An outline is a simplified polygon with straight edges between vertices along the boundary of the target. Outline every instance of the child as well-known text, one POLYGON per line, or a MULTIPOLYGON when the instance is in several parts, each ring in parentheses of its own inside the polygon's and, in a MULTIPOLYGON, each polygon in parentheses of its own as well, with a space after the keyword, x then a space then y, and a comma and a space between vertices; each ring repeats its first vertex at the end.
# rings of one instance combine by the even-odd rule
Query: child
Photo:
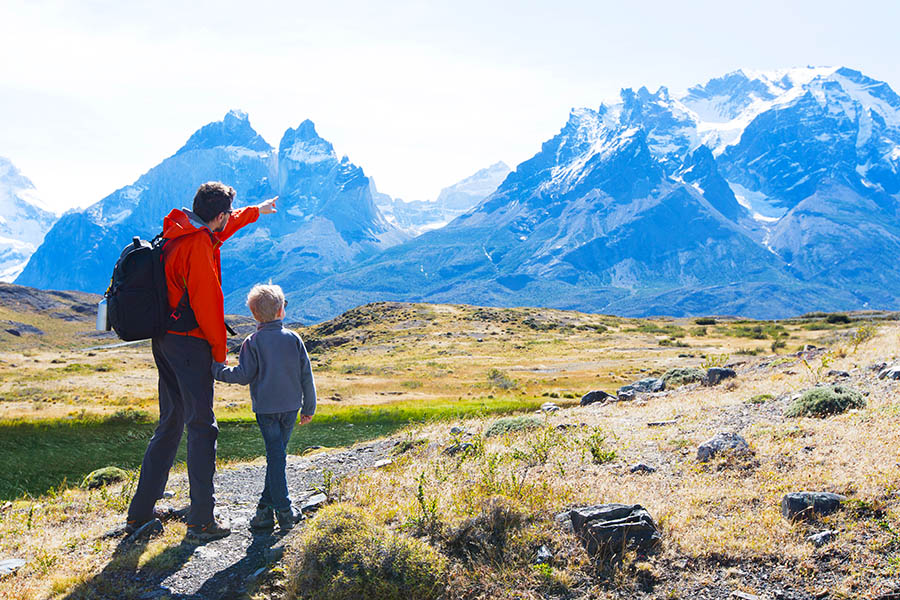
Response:
POLYGON ((316 395, 310 361, 300 335, 282 326, 286 303, 281 287, 276 285, 254 285, 247 297, 247 305, 258 322, 256 331, 246 338, 241 347, 238 366, 228 368, 222 363, 212 363, 213 376, 219 381, 245 385, 249 384, 253 411, 265 442, 267 463, 264 488, 255 515, 249 523, 253 529, 273 528, 276 519, 281 530, 289 530, 300 518, 300 512, 294 508, 288 495, 286 476, 286 446, 300 411, 300 426, 309 423, 315 413, 316 395))

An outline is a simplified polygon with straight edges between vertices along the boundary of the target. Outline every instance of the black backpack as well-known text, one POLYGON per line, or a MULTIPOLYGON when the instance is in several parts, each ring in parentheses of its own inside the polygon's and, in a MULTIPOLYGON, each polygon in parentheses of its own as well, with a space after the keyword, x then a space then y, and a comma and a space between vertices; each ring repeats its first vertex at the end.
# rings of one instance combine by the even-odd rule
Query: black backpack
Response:
POLYGON ((186 289, 177 307, 173 310, 169 310, 167 286, 164 265, 163 248, 169 240, 160 233, 150 242, 134 237, 132 243, 124 248, 113 270, 110 286, 105 293, 108 323, 122 340, 131 341, 159 337, 167 331, 187 332, 199 326, 190 305, 186 289))

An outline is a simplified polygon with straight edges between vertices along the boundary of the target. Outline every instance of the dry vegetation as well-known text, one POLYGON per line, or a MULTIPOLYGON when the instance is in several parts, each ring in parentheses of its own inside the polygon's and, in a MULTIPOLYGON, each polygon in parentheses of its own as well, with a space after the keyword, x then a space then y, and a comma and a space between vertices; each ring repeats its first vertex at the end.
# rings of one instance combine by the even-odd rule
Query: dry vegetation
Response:
MULTIPOLYGON (((608 390, 675 367, 697 367, 726 362, 735 367, 739 377, 712 388, 691 384, 633 401, 571 408, 538 417, 538 427, 499 435, 483 435, 498 417, 480 416, 414 425, 399 435, 393 464, 336 482, 333 496, 367 514, 376 529, 417 538, 441 553, 447 598, 667 598, 728 597, 729 590, 771 597, 775 590, 792 590, 785 598, 873 598, 890 590, 900 575, 898 382, 878 379, 868 366, 895 359, 900 327, 893 321, 860 320, 830 323, 823 316, 772 323, 725 320, 699 325, 693 319, 639 320, 549 310, 382 303, 361 307, 324 324, 299 330, 311 347, 321 407, 444 406, 469 400, 549 400, 571 406, 590 389, 608 390), (629 554, 615 563, 591 561, 577 541, 554 522, 554 514, 572 506, 607 502, 638 503, 648 509, 662 530, 662 545, 650 555, 629 554), (867 407, 824 419, 783 417, 792 395, 833 377, 831 369, 850 371, 849 385, 867 394, 867 407), (813 523, 791 523, 780 516, 779 503, 784 493, 805 490, 837 491, 852 498, 846 509, 813 523), (721 430, 740 432, 755 453, 747 458, 731 456, 700 464, 695 459, 697 445, 721 430), (836 541, 818 549, 804 537, 823 529, 838 530, 836 541), (547 564, 535 565, 535 554, 543 544, 554 554, 547 564), (652 474, 632 474, 629 467, 642 461, 659 469, 652 474), (864 326, 878 328, 873 339, 853 338, 864 326), (464 441, 473 447, 450 456, 443 450, 464 441), (797 355, 808 343, 828 350, 797 355), (451 425, 462 427, 466 433, 450 435, 451 425)), ((0 596, 14 598, 65 597, 88 581, 105 585, 96 575, 113 561, 151 569, 183 535, 183 526, 169 525, 163 538, 113 557, 116 542, 100 535, 121 520, 135 475, 129 481, 92 492, 62 486, 40 497, 15 499, 0 508, 0 557, 26 557, 28 565, 0 582, 0 596)), ((155 376, 147 345, 83 350, 98 343, 85 335, 85 323, 53 322, 38 314, 29 323, 48 333, 42 336, 0 334, 0 418, 24 420, 108 413, 128 407, 154 411, 155 376)), ((300 544, 257 592, 260 597, 279 598, 291 587, 291 565, 304 562, 300 544)), ((217 387, 218 415, 249 415, 245 388, 217 387)), ((27 315, 2 307, 0 318, 25 324, 27 315)))

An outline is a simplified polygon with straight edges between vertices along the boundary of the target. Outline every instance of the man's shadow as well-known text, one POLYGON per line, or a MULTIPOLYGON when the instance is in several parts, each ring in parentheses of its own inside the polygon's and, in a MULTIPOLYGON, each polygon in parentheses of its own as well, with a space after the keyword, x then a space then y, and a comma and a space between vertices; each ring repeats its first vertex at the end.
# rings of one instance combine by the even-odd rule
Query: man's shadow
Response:
POLYGON ((71 589, 63 600, 113 599, 131 595, 138 596, 143 592, 159 587, 162 581, 180 569, 192 555, 195 547, 182 544, 168 548, 139 567, 138 564, 151 538, 144 537, 136 540, 126 538, 119 542, 109 561, 101 572, 71 589))

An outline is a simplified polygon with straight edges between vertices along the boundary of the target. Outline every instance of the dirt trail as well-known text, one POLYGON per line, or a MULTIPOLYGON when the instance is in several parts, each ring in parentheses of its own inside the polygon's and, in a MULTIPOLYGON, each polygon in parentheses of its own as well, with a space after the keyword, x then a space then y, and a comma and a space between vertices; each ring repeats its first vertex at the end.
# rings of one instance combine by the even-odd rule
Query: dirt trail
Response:
MULTIPOLYGON (((198 546, 185 543, 167 551, 165 560, 151 568, 136 568, 130 582, 121 582, 138 590, 138 598, 165 598, 184 600, 214 600, 243 597, 250 582, 280 558, 287 543, 303 529, 303 522, 283 536, 277 528, 273 531, 255 532, 249 528, 249 519, 253 516, 264 479, 265 464, 253 464, 232 468, 220 469, 215 476, 217 515, 231 520, 232 532, 228 537, 198 546), (160 569, 162 562, 169 566, 160 569)), ((395 442, 387 438, 342 451, 306 457, 288 456, 287 477, 290 494, 296 506, 315 493, 314 488, 322 485, 324 472, 329 471, 339 477, 373 467, 376 462, 388 456, 395 442)), ((171 478, 166 488, 178 492, 179 497, 188 498, 186 474, 171 478)))

